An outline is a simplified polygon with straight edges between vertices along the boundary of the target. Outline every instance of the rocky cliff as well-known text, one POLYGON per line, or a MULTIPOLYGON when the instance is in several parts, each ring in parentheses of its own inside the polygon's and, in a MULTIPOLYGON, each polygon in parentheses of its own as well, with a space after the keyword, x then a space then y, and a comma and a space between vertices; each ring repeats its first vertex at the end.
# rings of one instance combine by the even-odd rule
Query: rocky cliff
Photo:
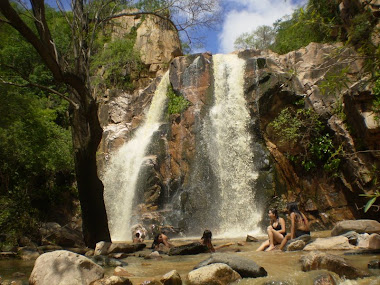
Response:
MULTIPOLYGON (((341 220, 364 217, 363 206, 367 200, 358 195, 374 191, 379 174, 380 124, 371 108, 373 98, 371 82, 365 76, 362 59, 351 49, 338 45, 310 43, 307 47, 281 56, 267 51, 248 50, 236 52, 237 56, 245 61, 244 76, 244 95, 250 116, 247 128, 252 138, 250 145, 253 153, 253 170, 258 173, 251 186, 256 194, 254 200, 260 213, 272 204, 283 209, 286 202, 297 201, 308 216, 314 229, 324 229, 341 220), (329 135, 339 158, 337 167, 328 171, 320 164, 316 163, 314 168, 305 169, 297 158, 305 153, 300 144, 287 143, 273 131, 273 122, 283 110, 288 108, 294 110, 309 110, 316 114, 325 134, 329 135), (338 83, 343 80, 345 84, 338 84, 331 79, 338 76, 338 83)), ((218 178, 206 153, 214 150, 205 144, 204 121, 215 101, 214 86, 213 55, 205 53, 175 58, 169 66, 171 88, 176 95, 189 102, 188 107, 180 112, 173 114, 167 111, 161 126, 154 136, 146 154, 146 159, 141 169, 135 202, 136 220, 146 225, 154 224, 161 225, 167 224, 188 231, 196 227, 217 227, 216 222, 210 222, 208 216, 212 214, 216 192, 215 185, 218 178)), ((143 120, 146 110, 150 104, 159 78, 148 87, 131 94, 114 92, 100 110, 104 133, 99 155, 99 166, 106 165, 110 154, 131 138, 143 120)), ((366 217, 376 218, 376 212, 370 210, 366 217)), ((230 140, 239 140, 236 136, 230 140)))

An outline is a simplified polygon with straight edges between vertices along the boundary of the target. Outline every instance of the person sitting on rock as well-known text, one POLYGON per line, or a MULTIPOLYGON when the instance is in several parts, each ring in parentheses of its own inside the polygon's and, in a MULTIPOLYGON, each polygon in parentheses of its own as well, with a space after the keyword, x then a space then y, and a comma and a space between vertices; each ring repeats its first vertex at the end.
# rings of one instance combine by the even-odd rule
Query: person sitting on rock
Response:
POLYGON ((286 235, 284 239, 283 239, 279 248, 281 250, 284 248, 288 240, 293 239, 299 237, 303 235, 310 235, 309 223, 307 218, 306 217, 303 213, 299 211, 297 204, 298 203, 290 203, 287 205, 288 213, 290 214, 291 224, 291 233, 286 235))
POLYGON ((268 215, 270 219, 270 224, 267 228, 268 240, 264 241, 256 251, 265 251, 263 250, 269 251, 273 250, 277 244, 281 244, 282 241, 286 235, 286 232, 285 221, 283 218, 279 217, 277 209, 271 209, 268 211, 268 215))
POLYGON ((212 237, 212 232, 209 230, 205 230, 202 235, 200 243, 207 246, 209 250, 209 252, 215 252, 215 250, 213 246, 211 241, 212 237))
POLYGON ((169 238, 163 233, 159 233, 161 234, 157 234, 154 239, 152 244, 151 249, 155 249, 157 250, 159 249, 161 244, 163 244, 163 246, 167 248, 171 248, 173 245, 169 242, 169 238))

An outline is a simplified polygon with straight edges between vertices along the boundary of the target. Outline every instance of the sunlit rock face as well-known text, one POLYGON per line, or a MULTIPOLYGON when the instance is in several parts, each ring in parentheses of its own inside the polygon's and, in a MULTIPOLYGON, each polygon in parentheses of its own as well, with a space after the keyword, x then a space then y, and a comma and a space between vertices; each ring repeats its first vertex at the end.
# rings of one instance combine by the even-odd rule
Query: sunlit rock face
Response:
MULTIPOLYGON (((130 203, 131 212, 124 219, 123 225, 143 224, 151 235, 157 228, 166 226, 167 232, 179 232, 200 236, 205 228, 210 228, 215 235, 226 236, 242 235, 260 229, 267 208, 274 204, 282 206, 288 201, 298 201, 309 218, 313 229, 323 229, 340 220, 358 218, 363 212, 356 209, 355 204, 364 205, 367 200, 361 200, 358 195, 371 189, 374 177, 371 173, 371 167, 379 162, 375 152, 358 152, 356 131, 363 134, 362 147, 378 151, 380 140, 377 123, 368 112, 371 101, 370 86, 364 81, 355 85, 362 77, 362 61, 345 59, 355 57, 355 53, 348 49, 331 58, 340 46, 313 43, 302 49, 282 56, 266 51, 247 50, 228 55, 199 54, 175 58, 170 64, 168 82, 176 95, 189 102, 189 106, 177 114, 169 114, 167 104, 161 108, 162 113, 143 153, 144 158, 140 164, 133 198, 123 203, 130 203), (289 159, 287 154, 297 155, 300 147, 282 142, 272 134, 268 125, 284 109, 303 98, 306 108, 313 108, 324 120, 336 143, 342 146, 346 154, 341 169, 335 178, 319 169, 305 175, 289 159), (348 68, 349 84, 341 90, 322 94, 319 85, 332 71, 348 68), (337 102, 342 102, 343 111, 352 123, 349 128, 334 112, 337 102)), ((100 114, 104 135, 99 150, 99 168, 102 175, 107 171, 112 156, 124 145, 133 140, 146 121, 161 78, 157 78, 150 86, 133 94, 110 93, 108 102, 102 106, 100 114)))

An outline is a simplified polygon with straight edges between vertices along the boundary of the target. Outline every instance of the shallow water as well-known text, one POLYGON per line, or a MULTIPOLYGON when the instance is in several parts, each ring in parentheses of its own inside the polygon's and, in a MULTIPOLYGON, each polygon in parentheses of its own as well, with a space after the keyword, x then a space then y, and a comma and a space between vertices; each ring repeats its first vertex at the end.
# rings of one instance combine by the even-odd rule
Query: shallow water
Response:
MULTIPOLYGON (((237 285, 262 284, 269 281, 280 280, 285 281, 289 284, 300 285, 304 285, 313 284, 313 278, 324 271, 317 271, 306 273, 301 271, 299 259, 306 252, 283 252, 279 251, 265 252, 255 252, 256 248, 260 245, 261 241, 256 243, 245 243, 245 238, 235 239, 213 239, 214 246, 220 246, 229 243, 234 243, 231 245, 217 250, 217 252, 236 252, 238 255, 252 259, 259 265, 265 268, 268 272, 268 276, 264 278, 244 279, 234 283, 237 285)), ((136 253, 122 260, 129 264, 124 268, 133 276, 129 277, 134 285, 140 284, 147 280, 158 279, 166 273, 174 269, 178 271, 184 281, 187 274, 200 262, 208 258, 211 254, 203 254, 188 256, 169 256, 164 254, 158 259, 145 259, 138 256, 141 254, 148 254, 152 251, 144 248, 144 251, 136 253)), ((336 281, 341 285, 375 285, 380 284, 380 270, 368 270, 367 265, 370 260, 380 259, 380 255, 348 255, 344 256, 351 264, 372 274, 374 276, 360 280, 342 280, 335 275, 336 281)), ((33 265, 33 261, 7 260, 0 260, 0 275, 3 279, 20 280, 27 285, 27 279, 31 272, 33 265), (21 272, 27 275, 23 278, 12 278, 13 272, 21 272)), ((180 245, 195 241, 194 239, 172 239, 173 245, 180 245)), ((313 238, 318 237, 328 236, 329 232, 312 233, 313 238)), ((329 251, 330 254, 343 255, 344 251, 329 251)), ((106 275, 112 275, 114 268, 106 268, 106 275)), ((151 241, 145 242, 149 246, 151 241)))

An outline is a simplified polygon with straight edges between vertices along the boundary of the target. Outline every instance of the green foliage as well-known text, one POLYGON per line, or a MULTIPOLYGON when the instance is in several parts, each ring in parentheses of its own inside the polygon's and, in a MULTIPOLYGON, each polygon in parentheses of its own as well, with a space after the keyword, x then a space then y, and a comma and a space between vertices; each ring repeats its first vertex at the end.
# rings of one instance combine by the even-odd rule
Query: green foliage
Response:
MULTIPOLYGON (((134 50, 135 38, 136 34, 133 31, 127 38, 117 39, 104 44, 104 48, 94 56, 91 64, 93 73, 95 74, 99 73, 98 68, 103 67, 104 71, 102 75, 98 75, 98 83, 102 82, 105 86, 110 87, 111 86, 128 89, 133 89, 133 80, 137 78, 140 71, 144 68, 140 58, 139 52, 134 50)), ((103 37, 104 41, 108 41, 108 37, 103 37)))
POLYGON ((378 114, 380 114, 380 78, 379 76, 375 82, 372 92, 373 92, 374 98, 373 103, 372 110, 377 114, 376 117, 375 117, 377 121, 380 121, 379 115, 378 114))
POLYGON ((330 41, 334 39, 332 36, 337 28, 341 25, 339 14, 339 1, 333 0, 310 0, 306 8, 300 8, 296 10, 291 17, 285 17, 274 23, 274 27, 276 31, 276 36, 275 41, 271 48, 276 52, 282 54, 298 49, 307 45, 311 42, 323 42, 330 41))
POLYGON ((167 91, 167 96, 169 100, 168 103, 168 111, 167 111, 169 115, 174 114, 182 113, 190 104, 191 103, 182 96, 175 93, 171 85, 169 85, 167 91))
MULTIPOLYGON (((68 127, 67 102, 58 97, 52 95, 33 87, 18 88, 7 85, 0 85, 0 229, 0 233, 6 233, 7 242, 14 244, 19 236, 28 236, 34 238, 38 229, 37 223, 51 215, 57 205, 61 205, 61 197, 67 193, 73 193, 74 173, 74 166, 71 133, 68 127)), ((50 87, 65 93, 65 89, 56 85, 51 74, 46 68, 33 48, 23 40, 18 33, 1 24, 0 29, 0 75, 3 80, 25 85, 28 81, 50 87)), ((67 27, 61 22, 62 18, 48 18, 56 24, 55 32, 61 39, 56 42, 64 52, 70 41, 67 36, 67 27)))
POLYGON ((269 26, 263 25, 264 26, 260 26, 255 30, 250 33, 244 33, 242 34, 235 40, 234 45, 236 49, 265 49, 269 48, 272 43, 273 43, 275 35, 275 32, 273 28, 269 26))
POLYGON ((280 113, 268 126, 272 130, 273 136, 283 143, 291 146, 298 151, 296 154, 292 153, 287 154, 288 158, 296 164, 300 163, 305 171, 309 171, 321 165, 328 173, 336 174, 339 167, 343 151, 341 147, 337 149, 334 145, 329 133, 326 132, 324 125, 317 114, 312 109, 299 109, 285 108, 280 113))
POLYGON ((360 194, 360 196, 364 196, 368 198, 369 199, 364 208, 364 212, 367 212, 373 205, 380 196, 380 192, 377 190, 378 191, 374 191, 376 192, 372 194, 360 194))

